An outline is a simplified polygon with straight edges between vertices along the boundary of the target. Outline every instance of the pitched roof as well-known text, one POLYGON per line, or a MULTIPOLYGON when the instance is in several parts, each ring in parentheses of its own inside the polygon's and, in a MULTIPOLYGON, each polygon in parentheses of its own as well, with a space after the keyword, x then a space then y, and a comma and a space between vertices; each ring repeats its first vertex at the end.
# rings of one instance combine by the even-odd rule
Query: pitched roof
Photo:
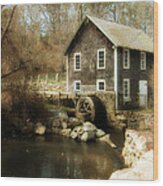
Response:
MULTIPOLYGON (((120 24, 115 23, 106 21, 98 18, 87 15, 85 19, 89 19, 105 36, 107 38, 117 47, 123 47, 137 50, 144 51, 148 52, 153 53, 153 42, 151 38, 141 30, 136 29, 131 27, 120 24)), ((70 47, 74 40, 75 39, 73 39, 67 49, 66 52, 67 53, 70 47)), ((80 29, 81 28, 79 28, 75 36, 75 37, 79 34, 77 34, 80 29)), ((83 23, 81 26, 82 27, 83 23)))

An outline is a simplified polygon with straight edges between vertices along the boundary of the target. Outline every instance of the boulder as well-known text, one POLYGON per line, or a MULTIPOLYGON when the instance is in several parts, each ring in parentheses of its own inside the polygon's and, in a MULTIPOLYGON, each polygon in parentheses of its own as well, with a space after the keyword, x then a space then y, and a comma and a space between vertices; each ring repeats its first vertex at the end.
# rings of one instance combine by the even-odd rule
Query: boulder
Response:
POLYGON ((80 139, 80 138, 84 131, 83 132, 83 127, 82 126, 78 126, 74 128, 71 133, 70 136, 72 139, 78 139, 76 138, 80 139))
POLYGON ((77 118, 73 117, 70 117, 68 120, 68 127, 73 128, 82 124, 81 120, 77 118))
POLYGON ((97 129, 96 132, 96 137, 99 138, 105 135, 106 134, 103 130, 99 129, 97 129))
POLYGON ((110 136, 111 135, 107 134, 106 135, 100 138, 99 139, 99 140, 108 144, 113 148, 116 148, 117 147, 112 141, 110 138, 110 136))
POLYGON ((78 135, 76 131, 73 130, 70 135, 71 138, 73 139, 77 139, 78 135))
POLYGON ((38 122, 37 124, 36 122, 35 130, 35 134, 42 135, 44 135, 46 130, 46 128, 42 123, 38 122))
POLYGON ((85 132, 82 134, 80 139, 82 139, 80 140, 86 142, 91 140, 95 140, 95 132, 93 131, 89 131, 85 132))
POLYGON ((67 129, 67 125, 68 126, 66 121, 62 121, 61 124, 61 125, 63 129, 67 129))
POLYGON ((57 128, 61 127, 61 123, 60 119, 55 118, 52 123, 52 127, 59 127, 57 128))
POLYGON ((84 122, 83 125, 83 129, 85 132, 90 131, 96 131, 97 129, 95 125, 88 121, 86 122, 84 122))
POLYGON ((135 180, 153 180, 153 150, 146 152, 141 158, 135 165, 134 167, 122 169, 123 170, 119 170, 113 173, 109 179, 116 179, 135 180))
POLYGON ((60 112, 59 113, 59 117, 60 121, 67 121, 68 120, 68 116, 67 112, 62 111, 60 112))
POLYGON ((84 130, 83 131, 83 126, 78 126, 74 128, 73 131, 77 132, 78 136, 79 135, 83 134, 84 130))
POLYGON ((71 129, 62 129, 61 132, 62 136, 69 137, 70 137, 71 129))

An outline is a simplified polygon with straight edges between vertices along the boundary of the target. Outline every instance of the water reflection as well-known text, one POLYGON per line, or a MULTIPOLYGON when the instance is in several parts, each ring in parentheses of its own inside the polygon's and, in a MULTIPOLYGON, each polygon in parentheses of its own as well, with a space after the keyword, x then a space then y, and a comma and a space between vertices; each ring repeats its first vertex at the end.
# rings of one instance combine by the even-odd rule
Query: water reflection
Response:
POLYGON ((46 138, 42 137, 39 137, 32 140, 19 140, 12 141, 10 140, 2 141, 2 176, 9 177, 35 177, 58 178, 74 178, 83 179, 81 178, 90 179, 108 179, 111 173, 122 166, 121 161, 119 157, 116 152, 107 145, 96 142, 97 143, 88 143, 88 144, 76 142, 72 140, 59 137, 46 138))

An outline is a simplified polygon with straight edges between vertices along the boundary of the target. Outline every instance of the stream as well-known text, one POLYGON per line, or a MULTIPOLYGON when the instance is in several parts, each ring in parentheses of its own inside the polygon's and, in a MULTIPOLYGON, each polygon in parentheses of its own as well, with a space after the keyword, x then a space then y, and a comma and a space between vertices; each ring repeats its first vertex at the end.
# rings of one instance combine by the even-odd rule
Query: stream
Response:
POLYGON ((2 139, 1 144, 1 177, 16 177, 49 178, 59 178, 82 179, 108 179, 112 172, 122 167, 122 163, 121 159, 117 150, 113 149, 108 145, 104 143, 98 142, 93 142, 85 143, 79 142, 59 136, 37 136, 30 139, 2 139))

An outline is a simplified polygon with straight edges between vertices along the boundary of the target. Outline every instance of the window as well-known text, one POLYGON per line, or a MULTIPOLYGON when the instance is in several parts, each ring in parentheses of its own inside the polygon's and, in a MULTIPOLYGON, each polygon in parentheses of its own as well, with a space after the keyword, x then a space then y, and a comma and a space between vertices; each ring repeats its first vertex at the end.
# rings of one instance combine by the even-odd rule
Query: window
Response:
POLYGON ((79 80, 75 81, 74 82, 74 91, 80 91, 81 89, 81 81, 79 80))
POLYGON ((105 48, 101 49, 98 49, 97 52, 97 69, 105 69, 105 57, 106 59, 105 54, 106 56, 105 52, 105 48))
POLYGON ((81 69, 81 53, 75 53, 74 56, 74 70, 76 71, 80 71, 81 69))
POLYGON ((123 97, 125 101, 129 101, 130 99, 130 79, 123 79, 123 97))
POLYGON ((129 49, 123 49, 123 68, 125 69, 129 69, 130 67, 130 53, 129 49))
POLYGON ((100 79, 96 81, 96 87, 97 91, 105 91, 105 80, 101 79, 100 79))
POLYGON ((146 53, 145 52, 141 52, 140 55, 140 69, 142 70, 146 70, 146 53))

